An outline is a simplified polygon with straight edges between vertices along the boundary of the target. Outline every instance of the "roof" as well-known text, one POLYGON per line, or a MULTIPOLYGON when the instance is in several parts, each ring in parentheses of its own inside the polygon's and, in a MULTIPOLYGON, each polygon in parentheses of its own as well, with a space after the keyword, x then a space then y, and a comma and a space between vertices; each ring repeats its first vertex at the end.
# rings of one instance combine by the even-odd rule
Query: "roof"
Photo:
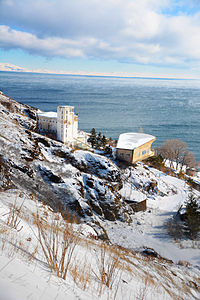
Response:
POLYGON ((82 130, 78 130, 78 136, 81 137, 85 137, 85 136, 89 137, 91 134, 86 132, 82 130))
POLYGON ((115 148, 120 149, 124 149, 133 150, 142 145, 148 142, 157 139, 153 136, 148 134, 140 133, 135 133, 131 132, 133 133, 124 133, 120 135, 118 140, 117 147, 115 148))
POLYGON ((60 105, 57 107, 62 108, 74 108, 74 106, 64 105, 60 105))
POLYGON ((40 116, 48 118, 57 118, 57 112, 44 112, 42 113, 38 113, 38 116, 40 116))

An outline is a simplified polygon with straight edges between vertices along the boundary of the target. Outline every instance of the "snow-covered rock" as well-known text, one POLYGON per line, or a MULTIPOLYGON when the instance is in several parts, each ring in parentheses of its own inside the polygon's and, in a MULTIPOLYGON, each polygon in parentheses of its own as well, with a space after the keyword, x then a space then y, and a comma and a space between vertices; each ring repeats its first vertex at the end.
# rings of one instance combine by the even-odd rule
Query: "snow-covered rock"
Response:
POLYGON ((38 199, 48 204, 54 209, 62 212, 64 216, 66 210, 82 218, 86 218, 94 222, 97 216, 102 219, 112 220, 131 221, 130 215, 132 211, 112 185, 121 182, 120 171, 112 161, 102 156, 86 151, 74 151, 68 148, 63 144, 40 135, 35 132, 36 124, 34 115, 37 110, 19 103, 0 93, 0 153, 8 174, 2 177, 7 177, 17 187, 24 190, 28 193, 35 194, 38 199))

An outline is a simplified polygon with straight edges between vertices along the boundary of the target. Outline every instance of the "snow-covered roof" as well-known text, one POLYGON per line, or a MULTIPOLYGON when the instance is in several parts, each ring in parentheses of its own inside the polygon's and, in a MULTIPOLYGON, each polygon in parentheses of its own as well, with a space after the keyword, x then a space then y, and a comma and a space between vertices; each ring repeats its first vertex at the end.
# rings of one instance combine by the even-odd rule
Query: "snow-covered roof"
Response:
POLYGON ((74 106, 68 106, 70 105, 64 106, 66 105, 57 106, 60 108, 74 108, 74 106))
POLYGON ((40 116, 50 118, 57 118, 57 112, 42 112, 44 113, 39 113, 38 116, 40 116))
POLYGON ((89 137, 91 134, 86 132, 82 130, 78 130, 78 136, 81 137, 85 137, 85 136, 89 137))
POLYGON ((125 149, 132 150, 150 141, 155 139, 155 137, 151 135, 142 133, 136 133, 130 132, 132 133, 124 133, 120 135, 118 140, 117 147, 115 148, 121 149, 125 149))

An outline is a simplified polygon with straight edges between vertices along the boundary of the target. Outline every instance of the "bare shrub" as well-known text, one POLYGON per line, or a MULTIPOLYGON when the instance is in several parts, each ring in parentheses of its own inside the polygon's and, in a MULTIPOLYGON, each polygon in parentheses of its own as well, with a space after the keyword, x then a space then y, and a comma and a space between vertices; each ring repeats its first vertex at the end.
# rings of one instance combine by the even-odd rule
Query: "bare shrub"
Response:
POLYGON ((173 139, 171 140, 166 140, 162 145, 159 151, 164 160, 169 160, 170 162, 170 167, 172 167, 172 164, 174 160, 177 164, 176 167, 178 167, 178 163, 180 163, 185 152, 186 152, 187 148, 187 147, 186 143, 178 139, 173 139))
MULTIPOLYGON (((104 286, 106 286, 110 289, 112 289, 114 284, 117 280, 117 279, 124 268, 120 258, 120 252, 117 248, 108 246, 104 243, 103 242, 100 248, 100 255, 96 257, 97 263, 97 271, 92 270, 99 283, 99 295, 101 295, 104 286)), ((118 281, 117 288, 118 288, 119 283, 118 281)), ((116 292, 117 294, 117 289, 116 292)))
POLYGON ((197 163, 195 159, 195 157, 193 153, 189 151, 185 151, 185 152, 182 158, 182 165, 188 166, 186 167, 189 168, 195 168, 197 167, 197 163))
POLYGON ((23 203, 18 207, 16 203, 16 199, 14 203, 15 204, 11 204, 10 208, 6 222, 7 225, 17 230, 18 231, 20 231, 23 227, 24 226, 19 226, 21 222, 21 217, 20 219, 23 203))
POLYGON ((38 254, 38 246, 36 246, 33 251, 31 254, 30 252, 29 261, 30 262, 36 258, 36 254, 38 254))
POLYGON ((75 265, 70 267, 70 273, 74 281, 78 286, 84 290, 88 287, 87 286, 91 283, 91 264, 87 262, 86 258, 83 264, 79 261, 75 261, 75 265))
POLYGON ((140 287, 138 292, 137 299, 144 300, 146 299, 149 292, 149 288, 151 284, 150 280, 149 279, 148 275, 146 275, 145 277, 144 275, 143 282, 144 280, 143 287, 140 287))
POLYGON ((173 162, 177 163, 176 164, 176 170, 177 170, 179 165, 180 165, 182 170, 182 167, 186 165, 187 169, 196 168, 198 167, 198 164, 193 153, 189 151, 188 151, 186 143, 178 139, 173 139, 171 140, 167 140, 162 144, 160 148, 157 149, 157 152, 160 154, 164 161, 169 160, 170 164, 171 165, 169 166, 173 168, 173 162))
POLYGON ((57 276, 65 279, 69 268, 70 263, 72 259, 74 251, 79 242, 79 238, 77 233, 75 233, 73 229, 72 224, 64 222, 64 229, 60 220, 53 219, 50 225, 41 217, 40 217, 38 212, 34 217, 35 218, 34 223, 36 224, 38 232, 38 240, 43 252, 43 253, 50 268, 51 272, 56 272, 57 276))

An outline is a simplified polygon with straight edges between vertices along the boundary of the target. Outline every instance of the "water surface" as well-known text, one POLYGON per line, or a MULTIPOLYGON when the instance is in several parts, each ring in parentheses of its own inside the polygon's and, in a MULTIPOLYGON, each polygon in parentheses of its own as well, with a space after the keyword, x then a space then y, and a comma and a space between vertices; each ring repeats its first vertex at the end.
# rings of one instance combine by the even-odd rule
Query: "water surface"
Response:
POLYGON ((9 96, 20 102, 25 103, 45 111, 56 111, 57 105, 73 105, 79 116, 79 128, 89 132, 93 127, 107 136, 117 139, 120 133, 129 132, 138 132, 141 126, 143 128, 143 132, 154 135, 157 139, 153 146, 160 146, 167 139, 179 138, 187 143, 190 151, 194 152, 197 159, 200 161, 200 81, 196 80, 143 79, 137 78, 123 78, 80 76, 58 75, 4 72, 0 72, 0 90, 9 96))

